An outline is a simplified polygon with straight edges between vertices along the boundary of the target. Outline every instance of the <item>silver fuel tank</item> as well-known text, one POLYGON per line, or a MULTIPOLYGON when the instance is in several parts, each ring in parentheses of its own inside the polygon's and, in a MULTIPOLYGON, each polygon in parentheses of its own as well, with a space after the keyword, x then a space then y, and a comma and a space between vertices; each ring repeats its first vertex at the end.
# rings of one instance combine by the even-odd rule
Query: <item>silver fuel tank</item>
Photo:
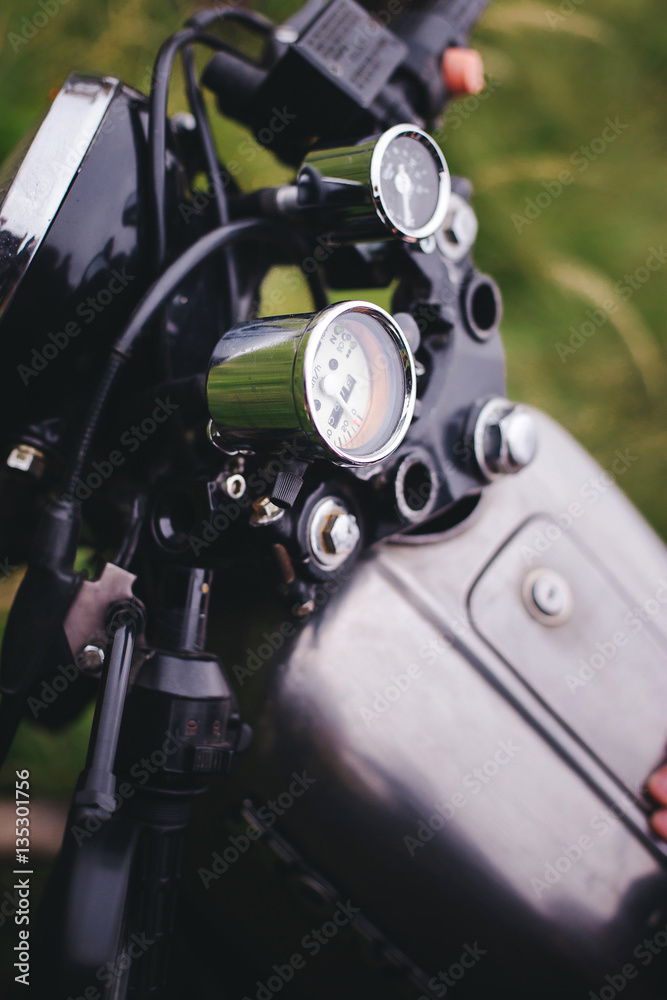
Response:
POLYGON ((285 988, 286 995, 329 997, 547 997, 667 997, 667 848, 650 834, 643 785, 650 772, 664 760, 667 729, 667 550, 619 490, 638 456, 618 450, 604 472, 559 426, 537 412, 538 458, 519 475, 494 482, 467 523, 447 535, 405 539, 378 547, 295 635, 275 616, 256 622, 223 655, 256 741, 234 778, 243 812, 231 821, 224 819, 223 789, 203 806, 197 823, 188 893, 217 936, 241 950, 249 939, 265 958, 243 982, 246 997, 264 1000, 285 988))

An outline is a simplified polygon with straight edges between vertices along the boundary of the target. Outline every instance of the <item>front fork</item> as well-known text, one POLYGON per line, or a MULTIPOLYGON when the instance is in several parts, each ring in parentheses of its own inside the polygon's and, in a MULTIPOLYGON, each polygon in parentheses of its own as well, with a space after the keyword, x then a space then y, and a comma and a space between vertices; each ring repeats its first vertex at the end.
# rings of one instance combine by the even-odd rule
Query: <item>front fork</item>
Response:
POLYGON ((89 996, 93 988, 101 999, 162 997, 167 986, 185 839, 193 798, 205 791, 204 778, 229 771, 234 754, 246 747, 251 733, 240 721, 236 702, 218 659, 204 651, 212 571, 167 565, 163 574, 149 648, 135 654, 134 640, 141 631, 137 604, 114 609, 109 642, 86 764, 73 799, 61 852, 40 913, 37 945, 40 968, 49 969, 38 995, 89 996))

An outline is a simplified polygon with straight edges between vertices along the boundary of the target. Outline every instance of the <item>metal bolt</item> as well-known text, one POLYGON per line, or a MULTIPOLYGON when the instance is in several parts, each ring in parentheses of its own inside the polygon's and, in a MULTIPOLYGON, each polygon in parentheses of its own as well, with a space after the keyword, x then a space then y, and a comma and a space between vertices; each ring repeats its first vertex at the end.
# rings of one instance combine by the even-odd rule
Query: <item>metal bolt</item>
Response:
POLYGON ((105 654, 103 649, 95 645, 90 644, 85 646, 78 655, 76 659, 77 664, 80 670, 85 673, 96 674, 101 670, 105 658, 105 654))
POLYGON ((309 535, 311 550, 317 562, 328 569, 335 569, 347 559, 357 547, 361 534, 356 517, 345 508, 341 501, 328 497, 318 503, 311 516, 309 535))
POLYGON ((499 465, 504 466, 503 471, 512 472, 518 471, 530 463, 535 455, 537 444, 537 436, 535 424, 531 415, 520 407, 516 407, 503 416, 498 423, 502 445, 499 465))
POLYGON ((561 625, 570 618, 573 606, 573 597, 569 586, 565 579, 551 569, 540 568, 530 572, 524 581, 522 592, 525 605, 531 616, 542 624, 552 626, 561 625))
POLYGON ((315 610, 315 603, 312 599, 305 602, 297 608, 296 613, 298 617, 305 617, 310 614, 315 610))
POLYGON ((239 474, 234 474, 227 477, 224 482, 224 489, 228 496, 233 499, 237 499, 243 496, 246 490, 246 482, 243 476, 239 474))
POLYGON ((533 417, 525 408, 519 405, 514 405, 501 397, 489 401, 482 409, 476 421, 474 432, 474 447, 476 459, 481 470, 490 481, 500 475, 511 474, 518 472, 531 462, 537 450, 537 432, 533 417))
POLYGON ((6 462, 7 467, 16 469, 22 472, 30 473, 36 477, 40 476, 44 469, 45 457, 41 451, 31 445, 25 444, 19 444, 10 453, 6 462))
POLYGON ((478 232, 478 222, 473 210, 466 200, 455 193, 451 194, 448 214, 441 229, 436 235, 436 241, 438 248, 443 255, 455 263, 463 259, 474 243, 478 232))
POLYGON ((250 523, 255 526, 262 526, 276 521, 284 516, 285 510, 272 503, 269 497, 263 497, 253 501, 250 519, 250 523))
POLYGON ((567 596, 559 580, 550 575, 544 575, 535 582, 532 589, 532 595, 536 605, 541 612, 552 617, 562 614, 567 602, 567 596))
POLYGON ((353 515, 345 513, 336 513, 329 516, 322 532, 322 539, 325 550, 331 554, 342 555, 349 555, 355 548, 360 536, 360 532, 356 519, 353 515))
POLYGON ((299 37, 298 32, 294 27, 287 25, 282 25, 275 29, 274 36, 277 41, 284 44, 293 44, 299 37))
POLYGON ((176 112, 171 118, 172 125, 176 128, 191 132, 196 130, 197 124, 195 117, 190 112, 176 112))
POLYGON ((410 313, 401 312, 394 315, 394 319, 401 329, 414 355, 419 350, 421 339, 421 335, 418 323, 410 313))

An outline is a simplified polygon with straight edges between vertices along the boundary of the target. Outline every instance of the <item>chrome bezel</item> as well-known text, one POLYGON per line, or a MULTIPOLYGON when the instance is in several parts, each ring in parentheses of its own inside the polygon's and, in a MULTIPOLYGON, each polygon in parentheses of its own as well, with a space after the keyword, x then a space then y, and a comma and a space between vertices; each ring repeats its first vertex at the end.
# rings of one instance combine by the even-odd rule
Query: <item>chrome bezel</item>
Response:
POLYGON ((366 466, 375 464, 389 457, 399 446, 406 434, 414 413, 416 394, 416 379, 412 352, 402 331, 390 315, 380 307, 360 300, 352 300, 331 305, 316 315, 306 328, 296 355, 293 383, 296 409, 302 428, 312 442, 317 444, 327 457, 339 463, 354 466, 366 466), (382 447, 374 450, 370 455, 361 457, 339 448, 324 439, 317 428, 311 407, 310 392, 308 386, 308 376, 322 333, 335 319, 349 312, 363 312, 373 317, 383 328, 394 343, 403 368, 404 378, 403 404, 398 422, 392 434, 382 447))
POLYGON ((443 154, 437 143, 423 130, 412 124, 399 124, 389 129, 380 136, 373 150, 370 166, 370 176, 371 196, 377 213, 386 227, 397 236, 409 242, 415 242, 435 234, 443 224, 447 215, 451 193, 451 180, 449 170, 443 154), (428 150, 438 166, 439 178, 438 200, 434 213, 427 224, 419 228, 408 228, 396 221, 382 199, 381 186, 381 167, 384 156, 390 144, 397 138, 403 135, 418 141, 428 150))
POLYGON ((121 85, 118 80, 110 78, 91 78, 74 76, 67 80, 55 98, 37 131, 0 203, 0 272, 4 276, 0 282, 0 318, 7 307, 61 207, 121 85))

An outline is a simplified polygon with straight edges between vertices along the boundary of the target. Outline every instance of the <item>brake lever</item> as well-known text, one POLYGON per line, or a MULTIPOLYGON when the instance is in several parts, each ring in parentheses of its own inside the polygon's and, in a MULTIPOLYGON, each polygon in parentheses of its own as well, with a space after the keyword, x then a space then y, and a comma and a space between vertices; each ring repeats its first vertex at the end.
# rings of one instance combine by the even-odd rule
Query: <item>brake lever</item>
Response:
MULTIPOLYGON (((108 637, 107 623, 110 609, 120 603, 133 601, 141 606, 132 593, 137 576, 112 563, 106 563, 102 572, 96 580, 83 580, 62 626, 75 662, 87 673, 99 676, 104 660, 104 646, 108 637)), ((141 630, 137 636, 137 642, 141 643, 143 638, 141 630)))

